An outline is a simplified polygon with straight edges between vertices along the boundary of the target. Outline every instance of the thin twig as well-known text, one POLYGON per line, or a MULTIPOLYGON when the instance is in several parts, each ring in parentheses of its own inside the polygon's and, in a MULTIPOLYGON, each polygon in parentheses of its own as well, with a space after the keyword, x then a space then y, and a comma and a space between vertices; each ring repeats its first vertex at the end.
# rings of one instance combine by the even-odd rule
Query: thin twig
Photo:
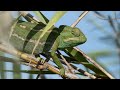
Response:
POLYGON ((79 49, 76 47, 74 47, 74 49, 81 53, 86 59, 92 63, 104 73, 111 79, 116 79, 111 75, 104 69, 92 59, 79 49))
POLYGON ((117 33, 117 31, 113 22, 110 16, 108 16, 109 21, 108 19, 108 21, 112 29, 115 34, 117 33))
MULTIPOLYGON (((106 17, 97 12, 94 12, 94 15, 100 19, 104 20, 108 20, 110 19, 106 17)), ((116 20, 120 19, 120 18, 114 17, 116 18, 111 18, 112 20, 116 20)))
POLYGON ((62 59, 63 62, 67 65, 70 72, 73 73, 74 73, 75 70, 74 69, 66 60, 61 53, 57 50, 58 53, 62 59))
POLYGON ((98 78, 93 75, 89 73, 88 72, 81 69, 77 67, 72 64, 70 65, 74 67, 73 68, 85 75, 92 79, 96 79, 98 78))
POLYGON ((79 17, 71 26, 71 27, 75 27, 80 21, 89 11, 84 11, 79 17))
POLYGON ((31 22, 33 20, 37 23, 40 21, 34 17, 26 11, 19 11, 22 16, 27 18, 30 19, 31 18, 32 19, 31 22), (27 17, 28 16, 30 17, 27 17))
MULTIPOLYGON (((116 45, 119 51, 120 47, 119 38, 119 34, 118 30, 116 30, 115 26, 113 22, 113 21, 109 15, 109 23, 112 28, 112 32, 113 31, 115 35, 115 39, 114 40, 116 45)), ((118 52, 118 55, 120 59, 120 52, 118 52)), ((116 17, 116 12, 115 14, 115 19, 116 17)), ((117 23, 117 20, 116 21, 117 23)))

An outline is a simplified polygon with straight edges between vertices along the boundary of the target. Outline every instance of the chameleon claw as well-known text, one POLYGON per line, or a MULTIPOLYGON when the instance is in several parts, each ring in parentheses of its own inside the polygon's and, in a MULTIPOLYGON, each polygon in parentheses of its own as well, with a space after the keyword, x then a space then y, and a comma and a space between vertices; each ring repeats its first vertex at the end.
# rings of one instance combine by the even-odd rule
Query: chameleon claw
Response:
POLYGON ((37 69, 39 65, 43 65, 45 62, 45 60, 39 57, 36 58, 39 60, 36 66, 37 69))

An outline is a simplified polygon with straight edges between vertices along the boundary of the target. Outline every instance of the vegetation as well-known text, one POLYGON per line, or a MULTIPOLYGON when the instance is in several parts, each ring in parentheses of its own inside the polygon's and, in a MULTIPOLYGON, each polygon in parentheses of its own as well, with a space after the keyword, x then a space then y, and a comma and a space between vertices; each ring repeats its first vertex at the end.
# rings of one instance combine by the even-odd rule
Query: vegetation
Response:
MULTIPOLYGON (((0 41, 0 78, 2 79, 11 78, 16 79, 20 79, 24 78, 23 73, 28 75, 27 79, 48 79, 48 75, 52 75, 50 76, 56 75, 57 75, 61 76, 59 67, 55 64, 50 55, 46 55, 43 53, 38 56, 37 57, 33 55, 36 48, 39 42, 45 35, 50 28, 61 19, 68 12, 62 11, 58 11, 54 14, 50 20, 41 12, 39 11, 33 11, 33 12, 38 19, 32 17, 28 12, 22 11, 16 12, 17 15, 13 16, 11 16, 10 12, 6 11, 2 12, 0 12, 0 41), (10 38, 15 28, 18 24, 18 22, 22 22, 22 21, 26 22, 30 22, 34 23, 40 27, 39 21, 45 24, 46 25, 44 29, 43 30, 44 32, 39 36, 37 41, 31 54, 25 53, 24 51, 20 51, 16 48, 9 42, 9 38, 10 38), (12 63, 12 68, 7 70, 7 66, 9 69, 12 63), (8 73, 12 73, 12 75, 10 74, 6 74, 8 73), (23 67, 25 68, 27 69, 23 69, 23 67), (39 61, 38 59, 39 56, 39 61)), ((115 49, 107 50, 99 50, 99 48, 96 52, 95 50, 90 51, 87 53, 84 51, 76 47, 66 48, 62 51, 57 49, 56 53, 58 57, 65 69, 65 75, 58 77, 56 76, 55 79, 59 78, 70 79, 115 79, 114 75, 117 74, 119 75, 120 72, 114 71, 112 71, 116 74, 110 73, 109 68, 113 68, 118 66, 120 65, 119 60, 120 62, 120 37, 119 16, 118 18, 119 12, 114 11, 114 13, 110 12, 103 12, 95 11, 97 12, 88 11, 84 11, 78 18, 71 26, 72 27, 76 27, 77 24, 82 20, 87 20, 86 24, 87 23, 91 23, 94 27, 98 29, 98 32, 104 33, 104 36, 101 36, 98 38, 100 43, 105 42, 115 49), (101 20, 102 22, 106 22, 107 24, 106 25, 110 30, 107 29, 103 26, 98 23, 97 21, 101 20), (92 20, 91 18, 86 19, 86 18, 86 17, 89 13, 93 13, 92 14, 96 19, 96 20, 92 20), (100 59, 104 59, 104 60, 109 57, 110 59, 114 57, 116 58, 114 60, 102 61, 103 63, 99 62, 100 59)), ((24 24, 22 28, 26 27, 30 27, 33 25, 31 24, 24 24)), ((21 30, 20 27, 19 30, 21 30)))

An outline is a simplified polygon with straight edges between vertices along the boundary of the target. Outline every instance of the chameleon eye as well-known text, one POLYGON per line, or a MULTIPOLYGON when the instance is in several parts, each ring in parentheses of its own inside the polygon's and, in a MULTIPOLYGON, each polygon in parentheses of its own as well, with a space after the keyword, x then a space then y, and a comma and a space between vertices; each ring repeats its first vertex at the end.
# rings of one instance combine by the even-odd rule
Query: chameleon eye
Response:
POLYGON ((80 35, 80 30, 77 28, 73 28, 72 30, 72 34, 77 37, 81 36, 80 35))

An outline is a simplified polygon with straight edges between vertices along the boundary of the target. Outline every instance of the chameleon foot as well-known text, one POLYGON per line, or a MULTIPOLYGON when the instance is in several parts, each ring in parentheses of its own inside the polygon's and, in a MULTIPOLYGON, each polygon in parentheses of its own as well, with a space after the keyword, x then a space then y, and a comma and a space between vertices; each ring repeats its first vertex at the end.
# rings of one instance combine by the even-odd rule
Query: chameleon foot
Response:
POLYGON ((36 66, 37 69, 39 65, 43 65, 45 62, 45 60, 39 57, 36 58, 39 60, 36 66))

